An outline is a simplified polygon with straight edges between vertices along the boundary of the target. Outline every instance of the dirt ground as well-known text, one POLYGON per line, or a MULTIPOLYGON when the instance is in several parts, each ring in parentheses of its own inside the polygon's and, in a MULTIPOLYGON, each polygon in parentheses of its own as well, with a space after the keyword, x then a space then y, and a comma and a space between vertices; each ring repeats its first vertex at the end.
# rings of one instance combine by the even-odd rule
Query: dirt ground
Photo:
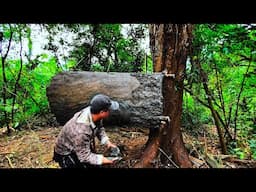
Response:
MULTIPOLYGON (((0 134, 0 168, 59 168, 58 164, 52 160, 53 150, 54 143, 61 128, 61 126, 57 127, 40 128, 33 130, 14 131, 11 136, 7 136, 3 130, 0 134)), ((191 160, 195 168, 221 168, 256 167, 256 161, 250 160, 241 160, 231 155, 221 155, 218 143, 218 138, 215 132, 209 128, 201 133, 195 135, 183 132, 183 137, 185 145, 188 150, 191 160)), ((107 165, 104 167, 115 168, 132 168, 134 164, 138 161, 143 152, 148 136, 148 129, 139 128, 115 127, 117 128, 105 129, 112 142, 118 145, 121 150, 123 157, 120 161, 112 165, 107 165)), ((97 139, 96 142, 97 152, 107 155, 108 151, 98 143, 97 139)), ((152 163, 152 168, 158 168, 167 167, 173 168, 173 165, 167 166, 162 166, 158 163, 152 163)))
MULTIPOLYGON (((61 127, 51 127, 34 130, 26 130, 13 132, 11 136, 6 136, 5 132, 0 135, 0 168, 59 168, 58 164, 52 160, 53 150, 54 144, 61 127)), ((136 129, 129 129, 122 128, 118 129, 113 129, 106 131, 112 142, 116 144, 120 147, 123 157, 123 159, 114 165, 105 167, 124 167, 128 168, 132 166, 136 161, 140 157, 142 149, 147 140, 147 135, 141 132, 136 129)), ((96 138, 96 144, 97 152, 100 153, 108 154, 108 151, 104 147, 100 145, 98 140, 96 138)))

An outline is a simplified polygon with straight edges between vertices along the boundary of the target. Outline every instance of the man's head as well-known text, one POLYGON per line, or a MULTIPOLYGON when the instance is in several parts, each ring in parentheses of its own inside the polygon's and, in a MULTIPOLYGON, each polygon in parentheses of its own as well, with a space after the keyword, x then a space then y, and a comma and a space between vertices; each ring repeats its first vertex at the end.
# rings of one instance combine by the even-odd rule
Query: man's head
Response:
POLYGON ((91 99, 90 104, 91 108, 91 112, 94 114, 97 114, 101 112, 101 111, 106 112, 108 112, 110 110, 118 110, 119 108, 119 103, 110 99, 109 97, 103 94, 97 94, 91 99))

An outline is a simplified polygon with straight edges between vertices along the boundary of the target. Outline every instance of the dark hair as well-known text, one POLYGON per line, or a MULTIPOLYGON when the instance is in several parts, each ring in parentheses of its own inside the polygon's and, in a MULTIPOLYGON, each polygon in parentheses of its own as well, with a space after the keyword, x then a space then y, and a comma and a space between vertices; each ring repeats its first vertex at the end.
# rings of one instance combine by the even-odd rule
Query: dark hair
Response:
POLYGON ((95 95, 90 102, 91 109, 91 113, 96 114, 97 114, 101 111, 108 111, 111 105, 111 101, 109 97, 105 95, 101 94, 97 94, 99 95, 95 95))

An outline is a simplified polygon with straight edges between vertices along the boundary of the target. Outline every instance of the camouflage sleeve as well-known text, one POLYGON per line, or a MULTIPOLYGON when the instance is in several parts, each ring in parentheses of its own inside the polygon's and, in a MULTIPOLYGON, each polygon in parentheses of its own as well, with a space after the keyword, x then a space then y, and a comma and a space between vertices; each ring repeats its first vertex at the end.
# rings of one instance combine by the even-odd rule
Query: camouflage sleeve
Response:
POLYGON ((78 137, 74 139, 75 141, 75 150, 79 160, 83 163, 89 163, 95 165, 101 165, 102 163, 103 155, 99 154, 92 153, 90 147, 90 139, 88 135, 84 134, 81 134, 77 136, 78 137))
POLYGON ((96 134, 97 138, 100 140, 102 145, 106 145, 108 143, 109 139, 109 138, 106 133, 105 130, 105 129, 103 126, 99 128, 96 134))

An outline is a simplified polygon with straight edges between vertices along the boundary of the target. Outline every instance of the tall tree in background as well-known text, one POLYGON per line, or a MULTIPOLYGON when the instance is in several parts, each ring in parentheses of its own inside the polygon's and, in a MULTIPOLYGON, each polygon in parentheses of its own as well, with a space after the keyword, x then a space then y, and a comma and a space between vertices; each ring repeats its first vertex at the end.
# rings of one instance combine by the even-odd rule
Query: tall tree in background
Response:
POLYGON ((0 53, 1 57, 0 62, 0 95, 2 96, 0 99, 0 128, 6 128, 8 134, 11 134, 12 130, 16 129, 17 130, 24 126, 31 128, 29 121, 30 117, 32 119, 37 115, 46 116, 43 114, 48 113, 48 102, 45 97, 45 87, 55 72, 55 65, 54 58, 47 58, 45 54, 38 55, 34 58, 32 54, 33 45, 31 33, 32 29, 30 24, 0 24, 0 53))
POLYGON ((76 60, 76 64, 72 70, 96 71, 134 72, 138 72, 142 71, 142 65, 146 54, 144 50, 141 46, 141 42, 145 38, 147 25, 143 24, 129 24, 124 25, 120 24, 67 24, 63 25, 57 24, 45 24, 44 26, 49 33, 48 38, 49 43, 44 47, 55 54, 58 61, 57 52, 63 57, 62 49, 69 49, 69 53, 66 59, 74 58, 76 60), (72 34, 72 41, 68 42, 60 32, 67 34, 72 34))
MULTIPOLYGON (((255 92, 253 86, 255 78, 255 51, 255 30, 256 28, 254 24, 201 24, 195 26, 194 31, 193 46, 191 56, 191 69, 187 76, 189 87, 184 88, 201 104, 209 109, 219 137, 220 145, 223 154, 233 153, 230 149, 236 146, 242 146, 239 141, 236 143, 237 119, 240 118, 239 128, 243 142, 252 138, 244 139, 245 133, 253 126, 252 121, 253 113, 255 104, 255 100, 251 93, 255 92), (250 102, 244 102, 245 109, 239 107, 242 96, 245 100, 250 100, 250 102), (199 93, 204 88, 204 92, 199 93)), ((240 151, 235 153, 242 154, 241 157, 246 153, 240 151)), ((252 149, 254 149, 253 144, 250 144, 252 149)))
POLYGON ((165 74, 163 81, 163 116, 169 117, 170 121, 166 121, 166 124, 162 124, 158 131, 152 131, 149 135, 149 140, 146 148, 139 163, 136 164, 135 167, 147 167, 157 154, 159 149, 162 153, 161 158, 162 163, 167 163, 171 156, 177 165, 184 168, 193 166, 190 160, 186 149, 183 140, 180 127, 181 127, 182 101, 183 95, 183 84, 185 73, 186 64, 189 47, 192 41, 192 25, 188 24, 160 24, 158 25, 154 24, 150 26, 150 44, 152 53, 155 72, 164 72, 165 74))

